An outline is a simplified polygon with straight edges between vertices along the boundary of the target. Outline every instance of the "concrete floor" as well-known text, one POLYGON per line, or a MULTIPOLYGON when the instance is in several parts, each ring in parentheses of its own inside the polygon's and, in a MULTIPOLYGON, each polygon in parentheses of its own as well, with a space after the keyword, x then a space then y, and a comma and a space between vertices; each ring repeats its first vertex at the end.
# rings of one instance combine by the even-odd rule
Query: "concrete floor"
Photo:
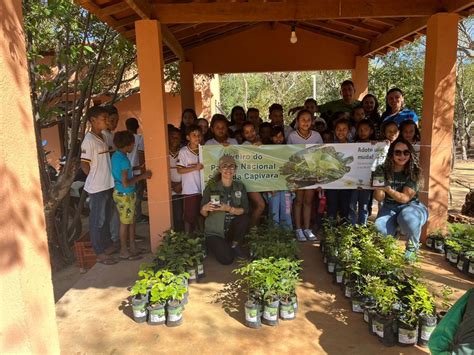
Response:
MULTIPOLYGON (((189 302, 184 313, 184 322, 182 326, 175 328, 137 324, 131 319, 131 309, 128 305, 129 287, 134 281, 141 261, 124 261, 112 266, 97 264, 74 285, 57 303, 57 316, 62 352, 66 354, 93 354, 97 353, 120 354, 159 353, 232 354, 284 354, 292 352, 299 354, 315 353, 342 354, 427 354, 427 349, 397 347, 387 348, 381 345, 377 338, 369 334, 361 314, 351 313, 349 302, 342 294, 339 287, 334 285, 331 276, 325 271, 319 247, 305 243, 300 250, 304 262, 303 281, 297 291, 300 306, 297 319, 281 323, 275 327, 264 326, 257 330, 248 328, 243 324, 244 318, 243 309, 244 297, 235 287, 233 282, 237 277, 230 272, 236 265, 220 266, 211 255, 205 262, 206 277, 199 283, 191 285, 189 302)), ((450 284, 458 295, 474 285, 442 260, 441 256, 424 251, 425 262, 423 267, 428 279, 433 280, 433 287, 439 287, 445 283, 450 284)))

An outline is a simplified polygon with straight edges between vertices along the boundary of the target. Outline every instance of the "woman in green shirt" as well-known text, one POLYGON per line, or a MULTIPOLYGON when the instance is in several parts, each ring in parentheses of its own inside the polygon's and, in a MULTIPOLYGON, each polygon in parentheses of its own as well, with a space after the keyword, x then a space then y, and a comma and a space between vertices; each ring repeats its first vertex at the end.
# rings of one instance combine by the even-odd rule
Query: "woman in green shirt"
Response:
POLYGON ((235 257, 244 259, 246 254, 241 250, 240 245, 246 233, 249 221, 248 214, 248 204, 247 193, 245 187, 241 182, 233 180, 237 166, 233 157, 225 155, 219 159, 219 172, 215 179, 211 180, 205 188, 201 202, 201 213, 205 218, 205 226, 204 230, 208 247, 220 263, 226 265, 231 264, 235 257))
POLYGON ((416 257, 416 253, 418 249, 422 227, 426 223, 428 216, 427 208, 418 200, 418 193, 422 177, 417 156, 412 145, 403 138, 398 138, 390 146, 384 165, 386 184, 384 188, 375 189, 374 196, 377 201, 383 201, 383 206, 379 211, 375 222, 375 226, 382 234, 395 236, 397 227, 400 227, 401 232, 408 237, 405 258, 409 261, 413 261, 416 257))

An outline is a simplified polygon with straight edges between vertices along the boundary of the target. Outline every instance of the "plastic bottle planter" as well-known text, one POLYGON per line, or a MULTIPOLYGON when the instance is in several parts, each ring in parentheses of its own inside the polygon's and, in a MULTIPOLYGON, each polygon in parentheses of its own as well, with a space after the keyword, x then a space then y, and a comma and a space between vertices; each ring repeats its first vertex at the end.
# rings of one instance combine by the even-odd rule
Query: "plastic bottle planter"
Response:
POLYGON ((135 295, 132 299, 132 307, 134 320, 138 323, 144 323, 147 319, 147 306, 148 300, 146 296, 142 296, 138 298, 135 295))
POLYGON ((280 318, 283 320, 291 320, 295 319, 296 316, 293 302, 291 300, 288 302, 281 301, 280 304, 280 318))
POLYGON ((364 312, 363 310, 364 316, 364 320, 366 323, 370 323, 370 319, 371 313, 370 315, 371 311, 373 314, 375 311, 375 305, 371 303, 366 303, 364 307, 364 312))
POLYGON ((364 305, 365 301, 363 297, 361 296, 353 296, 351 300, 352 307, 352 311, 356 313, 363 313, 364 309, 364 305))
POLYGON ((434 240, 434 251, 441 254, 445 252, 444 245, 444 239, 442 238, 438 238, 434 240))
POLYGON ((181 325, 183 321, 183 312, 184 306, 182 302, 174 301, 170 302, 168 302, 168 304, 166 308, 167 312, 166 325, 170 327, 175 327, 181 325))
POLYGON ((343 288, 344 296, 347 298, 351 298, 352 296, 352 285, 350 283, 346 283, 345 285, 344 283, 344 290, 343 288))
POLYGON ((474 259, 470 258, 469 260, 469 264, 467 268, 467 274, 472 278, 474 278, 474 259))
POLYGON ((276 300, 272 302, 265 302, 263 310, 262 322, 267 325, 274 326, 278 325, 279 301, 280 300, 276 300))
POLYGON ((188 269, 187 272, 189 275, 189 283, 193 283, 197 282, 197 272, 196 268, 193 267, 188 269))
POLYGON ((327 256, 328 255, 324 254, 323 259, 323 263, 326 264, 327 264, 328 260, 327 256))
POLYGON ((343 282, 344 269, 343 268, 340 264, 336 264, 334 271, 334 282, 339 285, 341 285, 343 282))
POLYGON ((160 325, 165 324, 166 320, 166 318, 165 305, 157 304, 156 305, 152 305, 147 307, 148 311, 148 324, 151 325, 160 325))
POLYGON ((257 303, 251 300, 250 300, 245 303, 245 315, 246 325, 251 328, 260 328, 261 326, 261 320, 260 305, 257 303))
POLYGON ((205 276, 204 270, 204 266, 202 262, 200 262, 197 266, 197 275, 198 279, 204 278, 205 276))
POLYGON ((434 330, 437 324, 437 317, 432 315, 421 315, 419 319, 419 326, 418 345, 423 346, 427 346, 427 345, 432 333, 434 330))
POLYGON ((376 317, 376 312, 375 308, 369 308, 368 311, 368 329, 370 334, 376 336, 377 336, 373 322, 376 317))
POLYGON ((186 291, 184 295, 183 296, 182 304, 184 305, 188 303, 189 295, 189 284, 187 278, 183 278, 182 280, 182 284, 185 288, 186 286, 186 291))
POLYGON ((293 307, 295 315, 295 317, 298 310, 298 303, 297 296, 296 294, 291 297, 291 300, 293 307))
POLYGON ((459 256, 459 254, 455 251, 451 249, 448 249, 447 252, 447 258, 451 265, 456 266, 458 262, 459 256))
POLYGON ((469 260, 462 254, 460 254, 458 260, 457 266, 458 270, 465 274, 468 274, 469 266, 469 260))
POLYGON ((418 331, 418 325, 412 326, 408 325, 403 322, 399 321, 398 324, 398 343, 403 346, 413 346, 418 343, 417 342, 419 329, 418 331))
POLYGON ((396 341, 396 320, 392 317, 385 317, 377 314, 372 321, 373 330, 377 335, 382 343, 387 346, 391 346, 395 345, 396 341))
POLYGON ((433 249, 434 247, 434 238, 432 236, 428 236, 425 241, 425 244, 428 249, 433 249))
POLYGON ((327 270, 330 274, 334 273, 335 269, 335 268, 337 261, 336 257, 332 256, 329 256, 327 262, 327 270))
POLYGON ((320 245, 320 252, 324 254, 325 248, 325 244, 324 240, 321 240, 320 245))

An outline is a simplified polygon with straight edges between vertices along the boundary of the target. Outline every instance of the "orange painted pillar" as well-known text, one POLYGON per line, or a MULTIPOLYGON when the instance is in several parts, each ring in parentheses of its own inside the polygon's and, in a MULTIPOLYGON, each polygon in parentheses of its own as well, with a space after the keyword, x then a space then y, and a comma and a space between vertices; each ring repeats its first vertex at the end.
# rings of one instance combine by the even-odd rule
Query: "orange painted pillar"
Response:
POLYGON ((429 211, 429 219, 423 237, 437 228, 445 229, 448 212, 448 195, 450 179, 450 171, 452 148, 456 74, 456 63, 458 28, 458 14, 438 13, 429 19, 427 29, 424 80, 424 91, 421 130, 421 151, 420 160, 425 177, 423 190, 426 191, 421 194, 422 201, 427 204, 429 211))
POLYGON ((152 179, 148 180, 148 204, 150 220, 150 236, 152 251, 159 245, 163 232, 170 229, 172 217, 170 182, 169 177, 168 143, 163 69, 164 65, 162 47, 162 36, 160 24, 155 20, 141 20, 135 22, 138 70, 140 85, 140 95, 142 127, 144 136, 146 167, 154 172, 152 179))
POLYGON ((180 75, 181 97, 181 101, 182 111, 188 108, 195 109, 194 89, 193 66, 192 62, 182 61, 179 63, 180 75))
POLYGON ((51 270, 43 208, 43 204, 33 122, 24 38, 21 0, 1 0, 0 11, 2 18, 0 41, 0 199, 1 203, 0 216, 0 353, 29 354, 56 354, 60 352, 55 310, 51 270))
POLYGON ((354 83, 356 91, 356 96, 358 100, 362 100, 362 99, 368 92, 368 57, 355 56, 355 65, 352 71, 352 80, 354 83))

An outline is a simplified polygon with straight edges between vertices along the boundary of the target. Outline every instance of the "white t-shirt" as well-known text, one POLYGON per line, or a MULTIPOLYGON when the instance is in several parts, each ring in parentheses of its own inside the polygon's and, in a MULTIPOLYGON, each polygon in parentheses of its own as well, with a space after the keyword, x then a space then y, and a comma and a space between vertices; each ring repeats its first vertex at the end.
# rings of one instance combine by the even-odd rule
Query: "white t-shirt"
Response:
MULTIPOLYGON (((210 139, 205 142, 205 145, 218 145, 222 144, 220 143, 214 138, 210 139)), ((226 142, 230 144, 231 145, 238 145, 238 142, 233 138, 227 138, 226 142)))
MULTIPOLYGON (((200 171, 196 170, 185 174, 181 174, 182 184, 182 195, 201 194, 201 184, 200 171)), ((199 163, 199 154, 192 151, 189 146, 185 146, 180 149, 178 156, 178 159, 176 165, 180 167, 189 167, 195 165, 199 163)))
POLYGON ((104 130, 103 129, 102 134, 107 145, 109 150, 112 151, 116 150, 116 148, 113 142, 114 134, 114 133, 108 130, 104 130))
POLYGON ((114 181, 111 172, 111 164, 110 155, 108 150, 108 146, 102 137, 99 136, 92 132, 88 132, 85 137, 81 145, 81 161, 89 162, 90 170, 85 183, 84 189, 89 193, 96 193, 110 189, 114 187, 114 181))
POLYGON ((309 136, 305 138, 305 137, 302 136, 298 130, 292 131, 289 135, 287 142, 289 144, 323 144, 323 141, 319 133, 315 131, 311 130, 309 136))
MULTIPOLYGON (((139 152, 144 152, 144 141, 143 136, 138 134, 134 134, 135 142, 132 152, 128 153, 127 154, 128 157, 132 166, 132 168, 138 166, 139 166, 139 152)), ((134 175, 140 175, 141 173, 139 169, 133 171, 134 175)))
MULTIPOLYGON (((182 175, 178 173, 176 168, 177 166, 178 156, 179 152, 175 155, 169 154, 170 175, 170 178, 171 182, 176 183, 181 183, 182 181, 182 175)), ((177 193, 173 191, 173 188, 171 191, 172 195, 177 195, 177 193)))

